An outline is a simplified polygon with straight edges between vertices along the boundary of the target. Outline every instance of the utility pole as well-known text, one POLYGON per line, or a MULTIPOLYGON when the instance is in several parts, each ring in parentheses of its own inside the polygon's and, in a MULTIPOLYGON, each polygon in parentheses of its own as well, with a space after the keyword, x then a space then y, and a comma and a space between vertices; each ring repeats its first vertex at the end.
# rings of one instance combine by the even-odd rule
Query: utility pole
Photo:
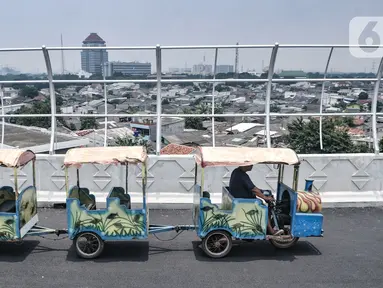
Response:
MULTIPOLYGON (((61 54, 62 66, 62 74, 65 74, 65 70, 64 55, 64 50, 61 50, 61 54)), ((63 48, 63 38, 61 33, 61 48, 63 48)))
MULTIPOLYGON (((3 86, 4 85, 0 84, 0 89, 1 105, 2 111, 2 115, 3 117, 5 113, 4 110, 4 104, 3 100, 4 96, 3 86)), ((5 133, 5 119, 6 118, 2 117, 2 129, 1 144, 1 148, 3 149, 5 133)))
MULTIPOLYGON (((239 62, 239 50, 237 47, 235 50, 235 78, 238 78, 238 74, 239 66, 238 68, 239 62)), ((236 45, 239 45, 239 42, 237 42, 236 45)))

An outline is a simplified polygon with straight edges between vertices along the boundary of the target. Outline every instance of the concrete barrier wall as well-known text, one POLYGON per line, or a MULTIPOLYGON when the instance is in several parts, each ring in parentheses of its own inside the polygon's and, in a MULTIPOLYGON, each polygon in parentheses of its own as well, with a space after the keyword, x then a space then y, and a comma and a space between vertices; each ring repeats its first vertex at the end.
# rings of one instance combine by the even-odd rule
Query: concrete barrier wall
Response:
MULTIPOLYGON (((383 157, 370 154, 359 154, 357 155, 300 155, 302 162, 299 175, 299 189, 303 189, 305 177, 314 179, 314 185, 322 193, 323 201, 327 203, 362 202, 378 202, 383 201, 383 157)), ((170 204, 192 204, 192 191, 194 180, 194 161, 192 156, 150 156, 148 168, 148 202, 152 204, 170 204)), ((65 174, 62 168, 64 155, 38 155, 36 170, 38 197, 39 206, 65 202, 65 174)), ((113 186, 125 187, 125 168, 120 166, 84 165, 80 171, 80 186, 89 188, 96 196, 98 203, 104 203, 107 194, 113 186)), ((210 191, 213 202, 220 203, 222 185, 227 185, 232 171, 235 167, 219 167, 205 169, 205 190, 210 191)), ((275 189, 277 180, 277 171, 270 165, 255 165, 250 175, 257 186, 264 189, 275 189)), ((130 165, 128 175, 129 190, 134 203, 142 203, 141 184, 141 168, 130 165)), ((20 190, 27 185, 32 183, 32 167, 28 165, 20 170, 18 181, 20 190)), ((13 185, 13 170, 1 168, 2 185, 13 185)), ((292 167, 286 167, 284 182, 291 187, 292 181, 292 167)), ((72 167, 69 173, 71 186, 76 183, 76 170, 72 167)))

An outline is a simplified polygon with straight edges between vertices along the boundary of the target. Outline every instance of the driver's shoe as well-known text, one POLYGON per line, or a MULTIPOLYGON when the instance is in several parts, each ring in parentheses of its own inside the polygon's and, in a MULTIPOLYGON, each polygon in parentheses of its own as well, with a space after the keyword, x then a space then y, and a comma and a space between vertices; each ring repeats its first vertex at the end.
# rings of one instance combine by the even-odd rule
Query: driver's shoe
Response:
POLYGON ((281 229, 277 231, 272 235, 275 236, 279 236, 283 234, 285 232, 283 231, 285 230, 281 229))

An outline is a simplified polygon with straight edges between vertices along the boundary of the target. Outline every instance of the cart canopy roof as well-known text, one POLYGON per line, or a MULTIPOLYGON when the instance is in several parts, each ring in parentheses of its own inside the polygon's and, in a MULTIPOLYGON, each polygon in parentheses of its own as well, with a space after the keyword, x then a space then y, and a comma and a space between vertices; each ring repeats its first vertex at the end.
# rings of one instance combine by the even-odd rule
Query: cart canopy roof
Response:
POLYGON ((119 146, 115 147, 95 147, 79 148, 75 148, 68 150, 65 156, 64 161, 64 165, 68 167, 73 165, 78 167, 84 164, 124 164, 131 163, 135 164, 142 163, 146 161, 147 157, 146 149, 142 146, 119 146))
POLYGON ((201 167, 218 166, 244 166, 258 164, 276 164, 299 165, 300 161, 295 151, 287 148, 261 148, 239 147, 199 147, 195 156, 196 161, 201 167))
POLYGON ((35 153, 30 150, 16 149, 0 149, 0 165, 4 167, 12 168, 16 168, 21 167, 25 165, 36 158, 36 157, 35 153))

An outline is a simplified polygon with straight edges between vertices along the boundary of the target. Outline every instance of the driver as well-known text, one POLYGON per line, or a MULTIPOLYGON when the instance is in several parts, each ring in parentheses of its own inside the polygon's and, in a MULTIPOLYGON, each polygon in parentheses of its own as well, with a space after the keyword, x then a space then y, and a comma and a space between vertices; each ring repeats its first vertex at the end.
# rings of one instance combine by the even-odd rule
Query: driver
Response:
MULTIPOLYGON (((249 165, 247 166, 241 166, 233 170, 230 180, 229 187, 230 194, 235 198, 255 198, 259 197, 267 202, 273 201, 275 197, 271 196, 265 196, 261 190, 254 185, 249 176, 246 172, 251 171, 254 165, 249 165)), ((277 231, 272 228, 270 218, 272 210, 268 209, 269 211, 267 227, 270 235, 274 235, 276 236, 280 235, 285 231, 281 230, 277 231)))

